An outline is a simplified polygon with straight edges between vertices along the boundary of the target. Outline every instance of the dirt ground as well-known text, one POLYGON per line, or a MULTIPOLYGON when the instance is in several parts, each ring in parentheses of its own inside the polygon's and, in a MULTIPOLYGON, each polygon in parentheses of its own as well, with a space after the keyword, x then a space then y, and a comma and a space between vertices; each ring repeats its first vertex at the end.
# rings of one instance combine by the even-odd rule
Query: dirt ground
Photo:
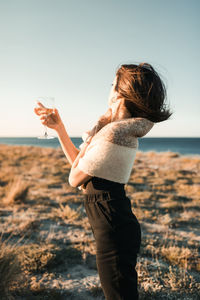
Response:
MULTIPOLYGON (((70 167, 61 149, 44 148, 29 146, 14 146, 0 145, 0 250, 0 299, 30 300, 35 299, 99 300, 104 298, 97 273, 95 257, 95 243, 83 204, 84 197, 80 189, 69 186, 68 179, 70 167)), ((200 299, 200 260, 199 255, 200 229, 200 156, 182 156, 177 153, 138 152, 129 182, 125 186, 127 195, 131 201, 133 211, 141 225, 142 233, 142 243, 137 263, 139 290, 141 300, 170 299, 200 299)))

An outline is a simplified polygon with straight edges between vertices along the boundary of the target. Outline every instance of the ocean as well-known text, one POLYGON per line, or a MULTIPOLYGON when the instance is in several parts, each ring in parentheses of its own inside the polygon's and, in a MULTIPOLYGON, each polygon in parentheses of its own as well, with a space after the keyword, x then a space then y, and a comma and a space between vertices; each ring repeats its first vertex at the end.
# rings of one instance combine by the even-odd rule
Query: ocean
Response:
MULTIPOLYGON (((184 155, 200 155, 200 138, 193 138, 171 137, 165 137, 161 138, 153 137, 145 137, 143 138, 139 138, 139 151, 147 152, 148 151, 164 152, 169 151, 175 152, 184 155)), ((42 147, 48 147, 57 148, 61 146, 57 137, 53 139, 46 140, 42 140, 35 137, 0 137, 0 144, 13 145, 28 145, 42 147)), ((72 141, 77 148, 83 142, 81 137, 71 137, 72 141)))

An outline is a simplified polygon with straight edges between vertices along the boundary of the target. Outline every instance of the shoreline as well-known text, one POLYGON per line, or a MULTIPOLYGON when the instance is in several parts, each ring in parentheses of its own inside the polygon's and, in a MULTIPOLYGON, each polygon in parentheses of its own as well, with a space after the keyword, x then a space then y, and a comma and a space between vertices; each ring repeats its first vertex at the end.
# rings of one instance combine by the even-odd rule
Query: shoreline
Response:
MULTIPOLYGON (((155 138, 149 137, 144 137, 142 138, 138 138, 138 151, 145 152, 145 153, 153 151, 157 153, 173 152, 181 155, 193 157, 191 156, 200 156, 200 138, 195 137, 185 138, 180 137, 178 138, 173 137, 173 138, 166 137, 162 138, 154 137, 155 138)), ((27 137, 16 138, 6 137, 4 138, 0 138, 0 145, 7 145, 32 146, 46 148, 52 148, 56 149, 61 147, 58 137, 55 137, 55 139, 38 139, 37 137, 33 137, 25 138, 27 137)), ((72 141, 76 148, 79 148, 80 144, 83 142, 82 137, 70 137, 72 141)))
MULTIPOLYGON (((166 150, 166 151, 147 150, 146 151, 138 150, 137 150, 137 153, 141 153, 145 154, 149 155, 147 154, 155 153, 159 155, 164 155, 168 156, 170 155, 179 157, 184 156, 182 157, 196 158, 200 158, 200 154, 183 154, 179 152, 166 150)), ((13 147, 27 148, 25 147, 40 149, 45 149, 58 150, 62 150, 61 145, 59 145, 56 147, 45 146, 35 145, 26 145, 10 144, 6 144, 0 143, 0 148, 3 147, 8 147, 15 148, 13 147)))

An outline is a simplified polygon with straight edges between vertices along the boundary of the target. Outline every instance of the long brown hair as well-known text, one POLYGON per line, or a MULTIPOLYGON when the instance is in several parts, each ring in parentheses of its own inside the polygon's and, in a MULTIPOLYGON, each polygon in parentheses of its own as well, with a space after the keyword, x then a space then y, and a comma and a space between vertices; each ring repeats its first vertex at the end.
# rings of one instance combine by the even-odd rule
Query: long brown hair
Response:
POLYGON ((140 63, 139 65, 131 64, 124 64, 117 70, 116 75, 117 78, 116 83, 115 90, 119 93, 119 97, 122 98, 125 106, 130 113, 132 117, 143 117, 148 119, 153 122, 160 122, 168 119, 172 114, 166 103, 166 89, 164 84, 158 74, 150 64, 146 63, 140 63))

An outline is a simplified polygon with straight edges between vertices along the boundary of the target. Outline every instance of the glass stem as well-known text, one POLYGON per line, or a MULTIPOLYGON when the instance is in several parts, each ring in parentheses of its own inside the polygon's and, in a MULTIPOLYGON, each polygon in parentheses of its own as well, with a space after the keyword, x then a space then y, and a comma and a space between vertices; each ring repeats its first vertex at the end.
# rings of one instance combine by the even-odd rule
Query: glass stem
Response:
POLYGON ((47 130, 47 128, 44 124, 45 130, 44 136, 46 137, 48 135, 47 130))

